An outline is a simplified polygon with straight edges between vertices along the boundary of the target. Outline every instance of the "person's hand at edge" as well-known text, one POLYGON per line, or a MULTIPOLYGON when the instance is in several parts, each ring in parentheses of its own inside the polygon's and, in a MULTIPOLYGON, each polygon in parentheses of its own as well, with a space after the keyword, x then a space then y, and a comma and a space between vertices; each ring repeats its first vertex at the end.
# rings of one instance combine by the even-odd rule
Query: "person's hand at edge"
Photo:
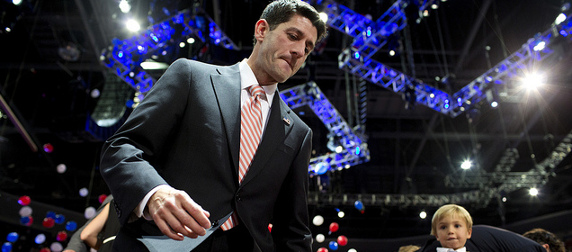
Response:
POLYGON ((168 237, 175 240, 183 240, 185 236, 192 238, 196 238, 206 234, 206 229, 210 228, 211 224, 209 219, 210 213, 204 210, 201 206, 194 202, 186 192, 170 188, 162 188, 153 194, 147 203, 147 210, 162 233, 168 237))

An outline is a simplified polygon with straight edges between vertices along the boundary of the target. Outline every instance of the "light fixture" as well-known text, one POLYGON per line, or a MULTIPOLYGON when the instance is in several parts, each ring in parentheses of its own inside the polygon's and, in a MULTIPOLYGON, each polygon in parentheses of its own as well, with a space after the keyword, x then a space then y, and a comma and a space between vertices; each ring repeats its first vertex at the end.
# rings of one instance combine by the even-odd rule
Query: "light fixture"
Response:
POLYGON ((537 51, 541 51, 544 50, 546 46, 546 42, 541 40, 540 40, 533 46, 533 50, 539 52, 537 51))
POLYGON ((529 195, 532 196, 538 196, 539 192, 539 190, 537 188, 533 187, 534 188, 530 188, 529 191, 529 195))
POLYGON ((126 26, 129 31, 136 32, 140 30, 140 25, 137 21, 133 19, 130 19, 126 22, 126 26))
POLYGON ((328 17, 328 15, 324 12, 320 12, 319 15, 320 19, 325 23, 327 23, 328 17))
POLYGON ((427 215, 426 211, 422 210, 419 214, 419 217, 422 219, 426 219, 427 215))
POLYGON ((560 13, 557 17, 555 21, 555 24, 558 25, 565 21, 567 18, 567 17, 564 13, 560 13))
POLYGON ((125 0, 121 0, 119 4, 119 9, 120 7, 121 12, 126 13, 128 13, 130 11, 131 7, 129 3, 125 0))
POLYGON ((20 5, 22 2, 22 0, 14 0, 11 2, 15 5, 20 5))
POLYGON ((161 70, 166 69, 168 68, 168 64, 163 62, 158 62, 151 60, 148 59, 140 64, 141 68, 144 70, 161 70))
POLYGON ((461 169, 466 170, 470 169, 472 166, 472 162, 470 160, 466 160, 464 161, 463 161, 461 165, 461 169))
POLYGON ((521 84, 524 88, 525 87, 530 90, 532 89, 536 89, 538 87, 543 85, 545 80, 544 76, 542 74, 536 73, 532 73, 527 75, 521 80, 521 84))
POLYGON ((492 103, 491 101, 491 107, 496 108, 498 106, 498 102, 497 101, 493 101, 492 103))

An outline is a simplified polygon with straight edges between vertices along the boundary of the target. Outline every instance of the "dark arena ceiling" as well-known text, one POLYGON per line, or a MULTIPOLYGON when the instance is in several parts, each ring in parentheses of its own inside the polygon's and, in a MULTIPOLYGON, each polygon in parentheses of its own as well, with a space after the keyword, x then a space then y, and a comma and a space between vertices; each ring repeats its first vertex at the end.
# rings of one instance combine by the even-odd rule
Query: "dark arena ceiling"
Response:
MULTIPOLYGON (((401 28, 380 38, 387 42, 368 58, 399 72, 417 84, 451 95, 479 82, 482 88, 469 99, 461 98, 461 104, 450 101, 456 112, 448 113, 443 102, 431 105, 419 101, 419 96, 427 91, 408 88, 399 90, 376 83, 362 72, 340 67, 341 54, 355 42, 349 31, 330 26, 328 36, 309 57, 305 66, 278 89, 284 90, 313 81, 351 131, 362 140, 367 151, 358 162, 333 168, 322 174, 310 173, 310 215, 324 217, 324 225, 312 227, 313 234, 324 234, 327 241, 344 234, 358 251, 397 251, 396 244, 415 243, 428 237, 432 213, 441 205, 452 202, 462 205, 472 214, 475 223, 506 228, 521 233, 537 225, 550 230, 564 238, 572 239, 572 179, 570 151, 572 135, 571 36, 565 36, 554 22, 560 13, 570 14, 570 4, 562 0, 449 0, 419 1, 400 1, 405 19, 401 28), (543 74, 542 85, 532 89, 522 89, 521 79, 534 72, 543 74), (328 224, 336 221, 340 227, 336 233, 328 234, 328 224), (501 76, 497 64, 503 63, 513 70, 501 76), (531 49, 548 34, 550 38, 542 49, 531 49), (463 160, 472 160, 472 167, 466 171, 460 168, 463 160), (538 188, 538 196, 529 196, 531 187, 538 188), (419 218, 420 211, 427 211, 427 219, 419 218)), ((84 209, 99 206, 98 197, 109 192, 99 173, 99 154, 102 142, 115 128, 90 126, 97 117, 114 118, 110 124, 119 123, 128 113, 138 93, 102 62, 116 41, 127 40, 138 34, 127 31, 123 22, 130 17, 139 20, 142 28, 139 33, 181 11, 212 20, 235 46, 229 50, 210 40, 201 41, 196 35, 193 45, 180 36, 164 45, 165 53, 152 56, 153 61, 169 64, 181 57, 230 66, 250 54, 254 25, 267 1, 247 0, 182 1, 132 0, 130 13, 121 13, 118 0, 24 0, 17 6, 7 0, 0 3, 0 93, 2 97, 0 126, 0 240, 9 232, 17 231, 28 239, 14 244, 24 251, 42 247, 31 242, 36 234, 44 233, 51 242, 62 225, 47 229, 40 224, 46 210, 65 214, 82 224, 84 209), (31 226, 21 225, 16 198, 28 194, 34 204, 35 223, 31 226), (78 193, 83 187, 89 191, 85 197, 78 193), (67 166, 65 172, 57 172, 60 164, 67 166), (54 149, 45 151, 47 144, 54 149)), ((313 158, 332 154, 339 137, 309 106, 299 106, 294 109, 314 131, 313 158)), ((396 4, 395 0, 353 0, 319 1, 310 1, 319 10, 327 10, 329 4, 346 7, 359 17, 375 21, 396 4)), ((147 76, 157 80, 164 69, 147 70, 147 76)), ((356 64, 365 64, 362 57, 356 64)))

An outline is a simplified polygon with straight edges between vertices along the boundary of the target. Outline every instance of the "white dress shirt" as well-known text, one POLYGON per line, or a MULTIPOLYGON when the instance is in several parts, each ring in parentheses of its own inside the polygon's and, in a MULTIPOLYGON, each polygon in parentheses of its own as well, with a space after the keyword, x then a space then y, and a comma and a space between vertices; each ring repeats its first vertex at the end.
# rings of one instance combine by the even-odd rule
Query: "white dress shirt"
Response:
POLYGON ((437 247, 437 252, 466 252, 466 247, 463 247, 456 250, 449 248, 437 247))

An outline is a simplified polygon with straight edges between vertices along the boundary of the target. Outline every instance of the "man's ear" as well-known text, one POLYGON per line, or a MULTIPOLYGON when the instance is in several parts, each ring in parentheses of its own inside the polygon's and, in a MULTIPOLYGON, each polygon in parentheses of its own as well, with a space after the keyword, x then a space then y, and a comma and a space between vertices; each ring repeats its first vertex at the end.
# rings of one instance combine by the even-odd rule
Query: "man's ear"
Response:
POLYGON ((259 19, 261 20, 258 20, 255 26, 255 30, 254 35, 256 40, 260 42, 263 41, 264 37, 265 37, 267 32, 270 30, 268 22, 264 19, 259 19))

